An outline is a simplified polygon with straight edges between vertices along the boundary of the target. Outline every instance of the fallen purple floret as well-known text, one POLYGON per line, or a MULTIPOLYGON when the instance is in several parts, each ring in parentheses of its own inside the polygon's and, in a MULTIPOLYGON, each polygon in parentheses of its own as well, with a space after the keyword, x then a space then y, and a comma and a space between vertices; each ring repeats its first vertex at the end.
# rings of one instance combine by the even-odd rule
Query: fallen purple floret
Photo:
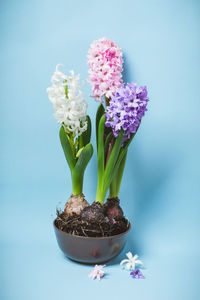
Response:
POLYGON ((133 278, 138 279, 145 279, 145 278, 141 271, 137 268, 138 269, 133 270, 130 274, 133 278))

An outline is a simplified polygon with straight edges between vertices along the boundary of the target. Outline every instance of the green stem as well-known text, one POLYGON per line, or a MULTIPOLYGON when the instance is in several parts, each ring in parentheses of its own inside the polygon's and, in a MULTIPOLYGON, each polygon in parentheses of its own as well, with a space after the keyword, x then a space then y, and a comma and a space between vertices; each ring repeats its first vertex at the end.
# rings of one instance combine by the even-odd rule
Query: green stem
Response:
POLYGON ((72 182, 72 194, 75 195, 81 195, 82 193, 83 184, 83 180, 84 174, 77 174, 77 172, 73 172, 72 170, 71 174, 72 182))
POLYGON ((110 186, 109 193, 109 198, 116 198, 118 196, 116 191, 117 189, 117 183, 116 176, 115 176, 112 181, 110 186))
POLYGON ((110 157, 114 142, 114 136, 112 137, 107 149, 104 150, 108 150, 104 152, 107 154, 106 157, 105 167, 106 167, 110 157))
POLYGON ((105 95, 105 100, 106 106, 109 106, 109 103, 111 98, 107 98, 105 95))
MULTIPOLYGON (((84 147, 83 136, 84 135, 82 135, 78 137, 78 150, 79 150, 84 147)), ((77 154, 77 153, 76 152, 76 154, 77 154)))
POLYGON ((97 187, 97 190, 95 202, 100 202, 102 205, 104 202, 104 201, 107 191, 104 190, 104 191, 101 190, 101 186, 99 184, 97 187))

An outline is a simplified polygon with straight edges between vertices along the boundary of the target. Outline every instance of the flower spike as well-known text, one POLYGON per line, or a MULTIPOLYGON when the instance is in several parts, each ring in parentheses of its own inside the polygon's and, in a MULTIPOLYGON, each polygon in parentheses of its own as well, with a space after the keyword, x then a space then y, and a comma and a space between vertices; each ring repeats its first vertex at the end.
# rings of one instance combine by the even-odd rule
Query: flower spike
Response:
POLYGON ((93 97, 98 101, 103 102, 102 97, 110 98, 123 83, 122 78, 122 72, 123 68, 122 67, 123 63, 122 52, 120 48, 112 41, 105 38, 101 38, 103 39, 96 40, 92 43, 88 53, 89 76, 88 80, 92 87, 93 97))
POLYGON ((112 96, 109 105, 106 110, 106 121, 105 125, 112 128, 113 133, 116 138, 121 130, 123 130, 125 140, 130 139, 131 134, 135 133, 137 129, 140 124, 142 118, 147 110, 147 103, 149 100, 147 96, 147 90, 146 86, 138 87, 136 83, 132 83, 125 86, 119 88, 115 95, 112 96))
POLYGON ((80 135, 87 130, 87 122, 86 118, 87 112, 87 104, 84 98, 83 93, 81 89, 80 78, 80 74, 75 75, 73 70, 70 71, 70 75, 68 76, 61 72, 58 68, 62 64, 56 65, 56 69, 51 79, 52 85, 51 87, 47 88, 47 93, 50 101, 52 102, 54 110, 54 114, 55 118, 58 122, 58 123, 62 124, 67 132, 71 132, 75 136, 80 135))

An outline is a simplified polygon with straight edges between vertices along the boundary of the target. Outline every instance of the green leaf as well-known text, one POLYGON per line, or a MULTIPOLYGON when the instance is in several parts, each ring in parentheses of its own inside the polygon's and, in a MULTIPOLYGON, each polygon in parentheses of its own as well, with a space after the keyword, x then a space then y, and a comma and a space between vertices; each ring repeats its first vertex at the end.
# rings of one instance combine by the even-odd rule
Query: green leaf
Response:
POLYGON ((116 194, 118 197, 119 193, 119 192, 121 184, 122 179, 125 166, 126 162, 127 152, 128 150, 126 149, 124 153, 124 155, 122 159, 118 169, 116 173, 117 173, 116 176, 117 177, 116 180, 116 194))
POLYGON ((110 185, 113 178, 115 165, 118 158, 119 153, 120 153, 122 141, 123 139, 123 133, 121 130, 117 138, 116 137, 115 143, 112 150, 107 164, 106 167, 103 180, 104 188, 107 189, 108 189, 110 185))
POLYGON ((104 150, 105 156, 106 157, 108 150, 110 141, 111 141, 113 134, 112 136, 112 132, 110 132, 106 137, 104 150))
POLYGON ((91 159, 93 152, 93 148, 91 143, 90 143, 83 147, 81 151, 78 159, 76 163, 75 167, 72 172, 72 178, 73 194, 76 195, 81 195, 82 193, 83 184, 84 172, 90 159, 91 159))
POLYGON ((138 125, 136 132, 132 134, 131 135, 129 140, 124 143, 123 147, 122 147, 118 156, 118 158, 115 165, 115 170, 118 170, 122 160, 123 160, 124 157, 127 153, 128 148, 132 140, 137 132, 137 131, 139 127, 138 125))
POLYGON ((101 118, 105 111, 103 104, 100 104, 97 111, 96 116, 96 137, 97 149, 98 147, 98 133, 99 123, 101 118))
POLYGON ((102 116, 99 123, 98 130, 98 147, 97 151, 98 167, 98 185, 102 180, 102 178, 104 170, 104 137, 105 119, 105 115, 102 115, 102 116))
POLYGON ((80 174, 80 176, 83 175, 84 172, 87 166, 87 165, 93 154, 93 147, 91 143, 90 143, 83 147, 82 149, 80 154, 75 167, 73 171, 73 174, 76 173, 78 177, 80 174))
POLYGON ((98 131, 97 138, 98 136, 97 145, 97 151, 98 169, 98 177, 97 190, 96 197, 95 201, 102 203, 103 203, 105 197, 104 196, 102 193, 103 184, 104 166, 104 135, 105 121, 105 117, 104 113, 101 117, 101 118, 98 125, 98 131))
POLYGON ((74 156, 73 151, 70 144, 68 136, 63 127, 64 126, 61 126, 59 134, 61 143, 66 159, 70 169, 72 171, 75 166, 76 162, 76 160, 74 156))
POLYGON ((127 148, 124 152, 123 150, 123 157, 120 163, 118 169, 117 167, 118 165, 116 164, 115 166, 113 179, 110 185, 110 193, 109 197, 111 198, 118 197, 120 189, 120 187, 122 179, 125 166, 127 154, 127 148))
POLYGON ((83 146, 85 146, 90 142, 91 136, 91 120, 88 114, 86 118, 87 124, 87 130, 83 132, 81 136, 82 136, 83 142, 83 146))

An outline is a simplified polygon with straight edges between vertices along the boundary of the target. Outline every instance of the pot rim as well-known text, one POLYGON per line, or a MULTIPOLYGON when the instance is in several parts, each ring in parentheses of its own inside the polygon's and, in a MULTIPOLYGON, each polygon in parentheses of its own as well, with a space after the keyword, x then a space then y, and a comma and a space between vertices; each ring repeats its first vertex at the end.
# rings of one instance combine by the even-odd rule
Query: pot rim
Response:
POLYGON ((57 227, 55 224, 56 218, 53 222, 53 225, 56 230, 62 233, 75 238, 88 239, 108 239, 112 238, 119 237, 129 232, 131 228, 131 224, 128 220, 129 224, 128 229, 124 232, 116 235, 101 237, 89 237, 83 236, 73 235, 69 233, 67 233, 63 231, 58 228, 57 227))

